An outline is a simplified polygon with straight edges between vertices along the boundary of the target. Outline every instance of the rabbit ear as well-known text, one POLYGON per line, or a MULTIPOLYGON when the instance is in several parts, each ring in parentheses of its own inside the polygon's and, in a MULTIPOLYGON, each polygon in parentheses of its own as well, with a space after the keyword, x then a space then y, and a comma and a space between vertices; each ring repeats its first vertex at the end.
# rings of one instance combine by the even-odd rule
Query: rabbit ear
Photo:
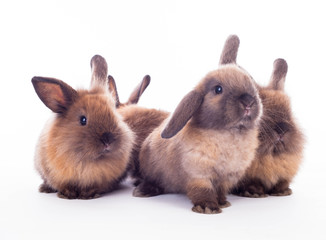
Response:
POLYGON ((199 92, 195 90, 193 90, 184 97, 178 105, 172 116, 161 134, 162 139, 163 138, 170 138, 177 134, 186 124, 200 106, 203 100, 203 95, 199 92))
POLYGON ((219 63, 220 65, 232 63, 236 63, 238 49, 239 47, 240 41, 237 35, 230 35, 226 41, 224 45, 224 47, 222 53, 220 57, 220 61, 219 63))
POLYGON ((143 93, 150 83, 150 81, 151 79, 149 75, 145 75, 141 83, 137 86, 131 94, 127 103, 128 105, 133 104, 137 104, 139 100, 140 97, 143 93))
POLYGON ((109 74, 108 79, 109 91, 110 91, 115 100, 116 105, 117 109, 120 105, 120 103, 117 89, 116 84, 114 78, 110 75, 109 74))
POLYGON ((281 59, 276 59, 274 62, 273 71, 270 82, 268 87, 273 89, 275 90, 279 90, 283 91, 284 89, 284 85, 287 72, 288 68, 287 62, 285 60, 280 58, 281 59))
POLYGON ((108 68, 106 60, 101 56, 100 55, 96 55, 92 57, 91 62, 92 75, 91 80, 91 89, 101 87, 99 88, 107 89, 107 84, 108 68))
POLYGON ((37 94, 43 103, 51 110, 56 113, 62 113, 66 112, 69 107, 75 100, 77 96, 77 91, 75 90, 67 84, 62 81, 55 79, 51 78, 37 77, 32 77, 32 83, 37 94))

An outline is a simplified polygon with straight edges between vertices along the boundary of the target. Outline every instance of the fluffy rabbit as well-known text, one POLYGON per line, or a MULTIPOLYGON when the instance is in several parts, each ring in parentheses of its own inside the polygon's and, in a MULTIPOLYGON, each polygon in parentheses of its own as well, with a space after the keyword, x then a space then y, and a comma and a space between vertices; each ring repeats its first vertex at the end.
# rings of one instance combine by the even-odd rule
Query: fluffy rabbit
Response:
MULTIPOLYGON (((140 170, 142 181, 133 192, 134 196, 145 197, 166 193, 186 193, 194 205, 192 210, 199 213, 220 213, 222 208, 231 205, 226 200, 226 194, 238 181, 242 177, 254 158, 255 151, 258 145, 258 126, 262 111, 262 107, 255 84, 249 75, 235 64, 231 63, 220 66, 217 70, 208 73, 196 87, 183 98, 172 115, 150 134, 143 144, 140 153, 140 170)), ((232 40, 238 41, 237 37, 232 40)))
MULTIPOLYGON (((288 67, 285 59, 276 59, 274 62, 274 67, 270 82, 268 86, 264 87, 257 85, 259 93, 263 106, 263 115, 260 123, 259 132, 259 146, 254 160, 244 176, 238 184, 232 191, 233 194, 249 197, 264 197, 268 195, 280 196, 289 195, 292 193, 289 185, 299 168, 303 155, 304 135, 296 123, 291 110, 290 100, 289 96, 285 94, 284 89, 285 78, 287 73, 288 67)), ((236 61, 239 42, 231 40, 226 42, 220 62, 225 64, 230 63, 235 63, 236 61)))
POLYGON ((262 119, 260 124, 259 143, 259 147, 256 153, 255 159, 247 170, 244 178, 240 181, 238 185, 232 192, 235 194, 248 197, 264 197, 268 195, 279 196, 291 195, 292 191, 289 187, 292 180, 298 171, 303 155, 304 136, 294 119, 291 109, 290 100, 289 96, 284 91, 284 83, 288 67, 286 61, 282 59, 278 59, 274 61, 274 67, 270 83, 267 87, 259 87, 259 93, 264 109, 262 119))
POLYGON ((134 140, 134 134, 116 111, 115 102, 108 90, 107 77, 107 63, 101 56, 96 55, 91 59, 92 75, 90 90, 75 90, 64 82, 53 78, 35 77, 31 80, 37 94, 44 104, 55 113, 53 118, 44 129, 41 135, 36 149, 35 160, 36 168, 44 181, 38 191, 47 193, 58 192, 58 197, 70 199, 88 199, 95 198, 116 188, 121 180, 125 177, 134 140))
MULTIPOLYGON (((129 169, 131 176, 136 179, 139 178, 139 152, 142 144, 148 135, 157 127, 168 117, 169 113, 161 110, 144 108, 137 105, 140 97, 148 86, 150 82, 150 76, 146 75, 143 79, 141 83, 134 89, 126 103, 120 103, 119 97, 115 81, 113 77, 109 75, 109 88, 116 100, 116 104, 119 113, 123 116, 123 120, 125 121, 135 134, 136 138, 131 157, 129 169)), ((139 181, 135 180, 134 184, 137 185, 139 181)))

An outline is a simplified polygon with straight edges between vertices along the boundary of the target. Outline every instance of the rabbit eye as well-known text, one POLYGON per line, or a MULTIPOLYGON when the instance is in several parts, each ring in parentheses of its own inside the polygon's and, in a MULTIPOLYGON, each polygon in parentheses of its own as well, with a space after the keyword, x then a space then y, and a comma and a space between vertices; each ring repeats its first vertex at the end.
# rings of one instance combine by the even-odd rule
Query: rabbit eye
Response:
POLYGON ((85 116, 81 116, 80 119, 80 123, 83 127, 84 126, 87 124, 87 118, 85 116))
POLYGON ((215 87, 215 92, 216 94, 220 94, 224 91, 223 90, 222 86, 218 85, 215 87))

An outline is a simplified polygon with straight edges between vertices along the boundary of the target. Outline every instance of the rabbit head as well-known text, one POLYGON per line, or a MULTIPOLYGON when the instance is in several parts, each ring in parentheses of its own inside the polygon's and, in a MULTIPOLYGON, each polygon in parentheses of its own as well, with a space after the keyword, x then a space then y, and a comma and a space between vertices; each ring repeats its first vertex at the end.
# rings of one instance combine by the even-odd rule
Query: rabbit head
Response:
MULTIPOLYGON (((268 87, 262 87, 257 84, 260 98, 264 107, 262 118, 260 124, 260 129, 259 138, 260 144, 257 153, 265 155, 277 155, 283 153, 287 153, 292 154, 301 151, 303 139, 302 133, 296 124, 292 115, 290 100, 284 89, 284 85, 288 68, 287 62, 283 59, 275 59, 272 74, 268 87)), ((222 55, 221 54, 220 64, 236 63, 237 54, 239 45, 239 41, 237 37, 233 35, 226 41, 222 55)))
POLYGON ((293 154, 301 151, 303 138, 301 131, 298 128, 292 115, 290 100, 284 91, 284 85, 288 68, 287 62, 283 59, 276 59, 274 62, 274 69, 268 86, 260 88, 260 95, 264 108, 264 112, 260 126, 260 132, 259 137, 260 145, 258 149, 259 154, 277 155, 285 153, 293 154))
POLYGON ((194 90, 187 94, 179 104, 166 127, 162 133, 162 138, 169 138, 173 136, 182 129, 185 124, 191 119, 190 124, 196 127, 207 129, 224 130, 238 129, 239 130, 250 129, 256 126, 259 120, 261 113, 261 103, 253 81, 249 75, 242 69, 233 64, 221 65, 219 69, 210 73, 196 86, 194 90))
POLYGON ((54 125, 57 131, 53 134, 59 145, 62 152, 66 152, 73 155, 80 161, 93 161, 100 160, 107 157, 120 154, 119 150, 124 143, 125 139, 124 133, 120 126, 120 120, 116 115, 114 101, 107 93, 107 76, 107 68, 105 60, 98 56, 92 58, 92 81, 90 91, 77 91, 62 81, 53 78, 33 77, 32 82, 36 92, 45 105, 57 114, 57 120, 54 125))

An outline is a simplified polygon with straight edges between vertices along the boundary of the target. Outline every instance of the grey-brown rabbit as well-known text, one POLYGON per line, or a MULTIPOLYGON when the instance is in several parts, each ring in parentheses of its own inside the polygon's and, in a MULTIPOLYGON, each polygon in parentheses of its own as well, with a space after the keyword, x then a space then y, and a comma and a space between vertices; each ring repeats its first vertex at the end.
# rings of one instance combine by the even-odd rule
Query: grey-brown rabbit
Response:
MULTIPOLYGON (((255 151, 258 145, 258 126, 262 110, 261 103, 254 82, 246 71, 240 68, 234 63, 222 64, 218 69, 207 74, 192 91, 187 94, 178 105, 173 114, 149 135, 143 143, 139 156, 142 181, 134 191, 134 196, 145 197, 166 193, 186 193, 194 205, 192 210, 199 213, 220 213, 222 208, 230 205, 225 196, 244 174, 254 158, 255 151)), ((238 42, 237 38, 231 39, 238 42)))

